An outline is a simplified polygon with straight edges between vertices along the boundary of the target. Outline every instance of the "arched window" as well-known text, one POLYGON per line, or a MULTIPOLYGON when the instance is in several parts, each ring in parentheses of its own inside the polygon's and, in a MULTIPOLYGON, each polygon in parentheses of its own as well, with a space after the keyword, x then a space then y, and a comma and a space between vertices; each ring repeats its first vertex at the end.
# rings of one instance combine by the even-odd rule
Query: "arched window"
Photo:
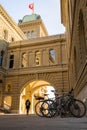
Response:
POLYGON ((12 85, 13 84, 9 83, 6 85, 6 92, 11 92, 12 90, 12 85))
POLYGON ((36 51, 35 54, 35 58, 36 66, 42 65, 41 64, 41 55, 39 51, 36 51))
POLYGON ((31 38, 34 38, 34 31, 31 31, 31 38))
POLYGON ((4 51, 2 50, 0 53, 0 66, 2 66, 3 60, 4 51))
POLYGON ((27 38, 27 32, 24 32, 24 33, 27 38))
POLYGON ((14 40, 13 36, 12 38, 11 36, 11 42, 15 41, 14 40))
POLYGON ((49 63, 51 64, 55 63, 55 50, 54 49, 50 49, 49 52, 49 63))
POLYGON ((3 37, 6 41, 8 37, 8 32, 9 31, 5 30, 3 32, 3 37))
POLYGON ((31 34, 28 30, 27 34, 27 38, 30 39, 31 38, 31 34))
POLYGON ((22 53, 22 62, 21 66, 23 67, 27 67, 27 55, 24 51, 24 53, 22 53))
POLYGON ((14 56, 15 55, 11 54, 9 60, 9 68, 13 68, 14 64, 14 56))
POLYGON ((10 110, 11 109, 12 101, 12 97, 10 96, 5 96, 4 101, 4 108, 10 110))

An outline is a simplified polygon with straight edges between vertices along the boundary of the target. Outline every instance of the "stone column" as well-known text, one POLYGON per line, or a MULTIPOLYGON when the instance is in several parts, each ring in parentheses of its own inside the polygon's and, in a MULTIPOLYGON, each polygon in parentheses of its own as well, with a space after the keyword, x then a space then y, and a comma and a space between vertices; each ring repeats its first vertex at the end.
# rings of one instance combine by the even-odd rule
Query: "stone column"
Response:
POLYGON ((31 114, 34 114, 34 103, 33 100, 34 102, 34 97, 32 93, 31 98, 31 114))
POLYGON ((34 67, 35 65, 35 53, 36 52, 33 51, 29 52, 29 58, 28 56, 29 60, 29 67, 34 67))
POLYGON ((16 50, 14 53, 14 67, 15 69, 19 68, 20 61, 21 57, 20 59, 20 54, 19 50, 16 50))
POLYGON ((27 59, 26 67, 30 66, 29 65, 29 61, 28 50, 26 53, 26 61, 27 59))
POLYGON ((43 66, 48 65, 49 65, 49 50, 47 49, 45 49, 44 48, 42 57, 43 61, 43 66))
POLYGON ((7 58, 6 62, 7 61, 6 66, 7 70, 9 67, 9 62, 10 58, 9 60, 10 56, 10 52, 8 52, 7 54, 7 58))
POLYGON ((43 54, 42 49, 38 51, 40 51, 40 66, 44 65, 43 64, 43 54))
POLYGON ((54 48, 55 52, 55 64, 58 64, 59 62, 59 46, 56 46, 56 48, 54 48))

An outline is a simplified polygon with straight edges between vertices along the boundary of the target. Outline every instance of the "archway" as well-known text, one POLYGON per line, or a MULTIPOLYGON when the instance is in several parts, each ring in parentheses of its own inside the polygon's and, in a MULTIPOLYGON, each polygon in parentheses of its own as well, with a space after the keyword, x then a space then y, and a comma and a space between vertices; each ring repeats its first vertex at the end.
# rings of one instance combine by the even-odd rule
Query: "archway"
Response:
POLYGON ((30 112, 28 113, 33 114, 35 114, 35 105, 37 101, 35 98, 35 96, 39 96, 44 97, 44 93, 49 93, 50 91, 51 90, 47 88, 51 87, 52 90, 52 87, 50 83, 42 80, 36 80, 34 81, 33 81, 29 83, 28 83, 24 86, 23 87, 23 88, 20 95, 20 106, 19 110, 20 108, 19 113, 21 114, 25 114, 26 112, 25 106, 25 102, 28 98, 29 99, 31 103, 30 112))
POLYGON ((10 110, 11 109, 12 97, 10 96, 6 96, 4 99, 4 108, 10 110))

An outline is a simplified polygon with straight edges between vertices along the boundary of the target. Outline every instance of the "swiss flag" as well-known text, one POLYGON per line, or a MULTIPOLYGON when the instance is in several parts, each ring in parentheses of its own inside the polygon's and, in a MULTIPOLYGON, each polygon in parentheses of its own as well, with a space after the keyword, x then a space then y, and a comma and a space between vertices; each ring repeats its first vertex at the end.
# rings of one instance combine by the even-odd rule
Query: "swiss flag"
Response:
POLYGON ((33 10, 34 8, 34 3, 30 4, 29 3, 29 8, 33 10))

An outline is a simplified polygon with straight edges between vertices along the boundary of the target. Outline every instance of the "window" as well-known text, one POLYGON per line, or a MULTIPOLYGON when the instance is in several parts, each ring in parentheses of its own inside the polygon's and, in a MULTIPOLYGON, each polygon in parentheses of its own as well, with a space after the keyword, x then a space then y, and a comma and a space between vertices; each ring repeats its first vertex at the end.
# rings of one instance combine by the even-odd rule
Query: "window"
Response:
POLYGON ((22 62, 21 66, 23 67, 27 67, 27 55, 24 51, 24 53, 22 53, 22 62))
POLYGON ((5 96, 4 99, 4 105, 3 103, 4 108, 10 110, 11 108, 12 101, 12 97, 10 96, 5 96))
POLYGON ((37 65, 38 67, 41 63, 41 56, 39 51, 36 51, 35 56, 36 67, 37 65))
POLYGON ((39 65, 39 58, 36 58, 36 65, 39 65))
POLYGON ((27 34, 27 38, 30 39, 31 37, 31 33, 29 31, 27 34))
POLYGON ((24 32, 24 33, 27 38, 27 32, 24 32))
POLYGON ((12 88, 12 86, 9 82, 6 87, 6 91, 9 92, 11 92, 12 88))
POLYGON ((11 39, 12 43, 14 40, 13 36, 11 39))
POLYGON ((3 58, 4 51, 2 50, 0 54, 0 66, 2 66, 3 58))
POLYGON ((34 31, 32 31, 31 34, 31 38, 34 38, 34 31))
POLYGON ((31 31, 29 31, 24 33, 25 35, 28 39, 33 38, 34 38, 34 31, 29 32, 31 31))
POLYGON ((6 39, 7 39, 8 35, 8 34, 7 30, 4 30, 3 33, 3 38, 6 39))
POLYGON ((50 64, 55 62, 55 50, 51 49, 49 51, 49 60, 50 64))
POLYGON ((14 55, 12 53, 10 56, 9 67, 9 68, 13 68, 14 62, 14 55))

